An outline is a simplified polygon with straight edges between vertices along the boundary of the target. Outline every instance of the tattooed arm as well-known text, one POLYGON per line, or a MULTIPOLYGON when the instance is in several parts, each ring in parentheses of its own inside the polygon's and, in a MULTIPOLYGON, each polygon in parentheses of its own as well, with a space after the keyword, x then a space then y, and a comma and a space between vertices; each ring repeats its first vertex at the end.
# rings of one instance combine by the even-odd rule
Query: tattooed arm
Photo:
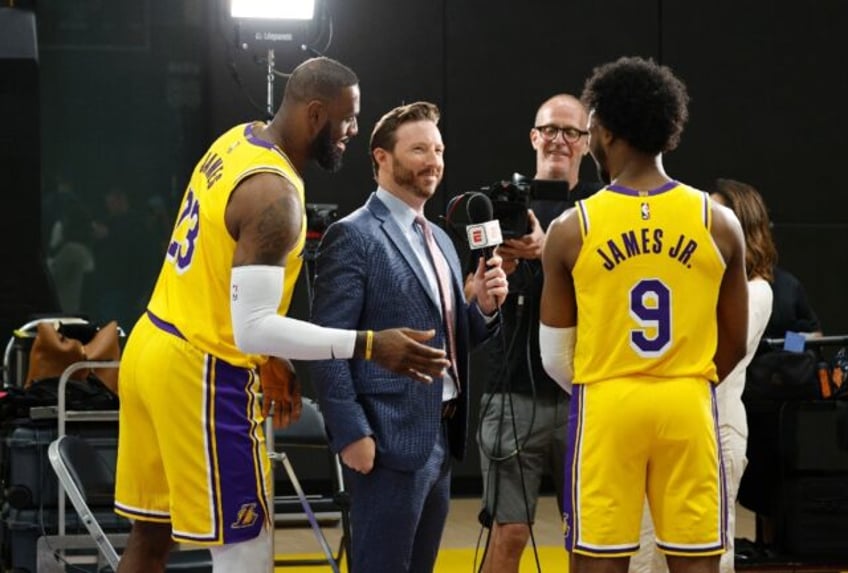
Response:
MULTIPOLYGON (((231 303, 232 325, 236 344, 244 352, 270 355, 301 360, 364 357, 368 334, 364 332, 326 328, 276 314, 283 292, 284 264, 287 254, 295 245, 303 223, 303 208, 297 190, 285 178, 269 173, 250 176, 233 191, 225 215, 226 227, 236 242, 231 275, 232 298, 231 303)), ((424 332, 405 329, 391 329, 373 333, 371 358, 390 370, 406 374, 421 381, 428 382, 448 365, 444 352, 420 343, 435 335, 432 331, 424 332)))

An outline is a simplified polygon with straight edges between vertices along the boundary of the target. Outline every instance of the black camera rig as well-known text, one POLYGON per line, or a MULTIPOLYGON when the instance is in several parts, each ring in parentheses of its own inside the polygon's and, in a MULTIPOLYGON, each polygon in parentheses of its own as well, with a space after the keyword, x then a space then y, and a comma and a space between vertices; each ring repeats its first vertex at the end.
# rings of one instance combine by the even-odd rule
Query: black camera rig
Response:
POLYGON ((500 180, 479 190, 488 195, 492 202, 494 218, 498 220, 500 224, 502 235, 505 239, 519 238, 530 232, 529 220, 527 212, 532 196, 532 180, 515 173, 511 180, 500 180))
POLYGON ((308 203, 305 206, 306 210, 307 224, 307 231, 309 238, 313 238, 320 239, 327 227, 339 218, 338 209, 338 204, 308 203))
POLYGON ((306 222, 307 230, 303 256, 306 261, 314 261, 316 257, 321 238, 329 225, 339 219, 338 204, 308 203, 305 205, 306 215, 306 222))
POLYGON ((561 201, 568 197, 569 186, 567 181, 555 181, 531 179, 515 172, 511 180, 501 180, 479 190, 488 195, 492 202, 494 218, 499 221, 503 238, 508 239, 518 238, 529 233, 531 229, 527 212, 533 200, 540 200, 561 201))

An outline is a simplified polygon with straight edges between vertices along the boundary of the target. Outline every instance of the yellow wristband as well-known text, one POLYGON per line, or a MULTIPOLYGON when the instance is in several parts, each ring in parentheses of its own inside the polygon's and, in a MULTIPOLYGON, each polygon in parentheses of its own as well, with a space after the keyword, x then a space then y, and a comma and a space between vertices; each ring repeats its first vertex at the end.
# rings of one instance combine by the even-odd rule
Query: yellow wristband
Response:
POLYGON ((366 335, 366 341, 364 357, 365 360, 371 360, 372 356, 373 341, 374 335, 373 330, 367 330, 366 335))

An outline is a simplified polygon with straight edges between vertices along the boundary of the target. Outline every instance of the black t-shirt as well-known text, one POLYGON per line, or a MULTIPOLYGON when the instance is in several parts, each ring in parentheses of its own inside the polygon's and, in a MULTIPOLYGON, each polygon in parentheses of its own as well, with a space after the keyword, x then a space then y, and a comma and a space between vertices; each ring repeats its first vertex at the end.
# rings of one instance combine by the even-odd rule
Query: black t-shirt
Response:
MULTIPOLYGON (((540 300, 543 283, 541 260, 522 260, 515 271, 509 277, 509 294, 501 309, 504 325, 502 334, 488 341, 484 347, 488 357, 487 392, 508 392, 531 394, 535 385, 536 394, 550 396, 562 391, 559 385, 548 376, 542 368, 538 336, 540 300)), ((569 192, 567 199, 559 201, 543 200, 532 200, 531 208, 545 231, 552 221, 579 200, 587 198, 603 186, 599 183, 579 181, 569 192)))
POLYGON ((772 313, 764 334, 765 338, 784 338, 787 331, 800 332, 813 332, 821 330, 820 322, 808 301, 805 290, 800 282, 795 276, 779 267, 774 267, 774 279, 772 284, 773 298, 772 313))

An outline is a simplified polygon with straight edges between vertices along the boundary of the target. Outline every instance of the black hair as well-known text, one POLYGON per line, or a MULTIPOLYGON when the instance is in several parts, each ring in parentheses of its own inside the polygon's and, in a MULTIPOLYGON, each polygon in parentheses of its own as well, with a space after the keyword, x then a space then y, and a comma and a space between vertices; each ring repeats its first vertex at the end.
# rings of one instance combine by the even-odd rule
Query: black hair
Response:
POLYGON ((337 61, 326 57, 317 57, 305 61, 295 68, 285 85, 284 101, 296 101, 305 102, 316 99, 326 101, 334 99, 342 89, 359 84, 358 77, 351 69, 337 61))
POLYGON ((639 57, 624 57, 595 68, 590 78, 586 81, 581 99, 602 125, 616 136, 623 139, 636 149, 650 155, 655 155, 673 150, 678 144, 684 125, 688 118, 688 95, 684 83, 674 75, 670 68, 639 57))

